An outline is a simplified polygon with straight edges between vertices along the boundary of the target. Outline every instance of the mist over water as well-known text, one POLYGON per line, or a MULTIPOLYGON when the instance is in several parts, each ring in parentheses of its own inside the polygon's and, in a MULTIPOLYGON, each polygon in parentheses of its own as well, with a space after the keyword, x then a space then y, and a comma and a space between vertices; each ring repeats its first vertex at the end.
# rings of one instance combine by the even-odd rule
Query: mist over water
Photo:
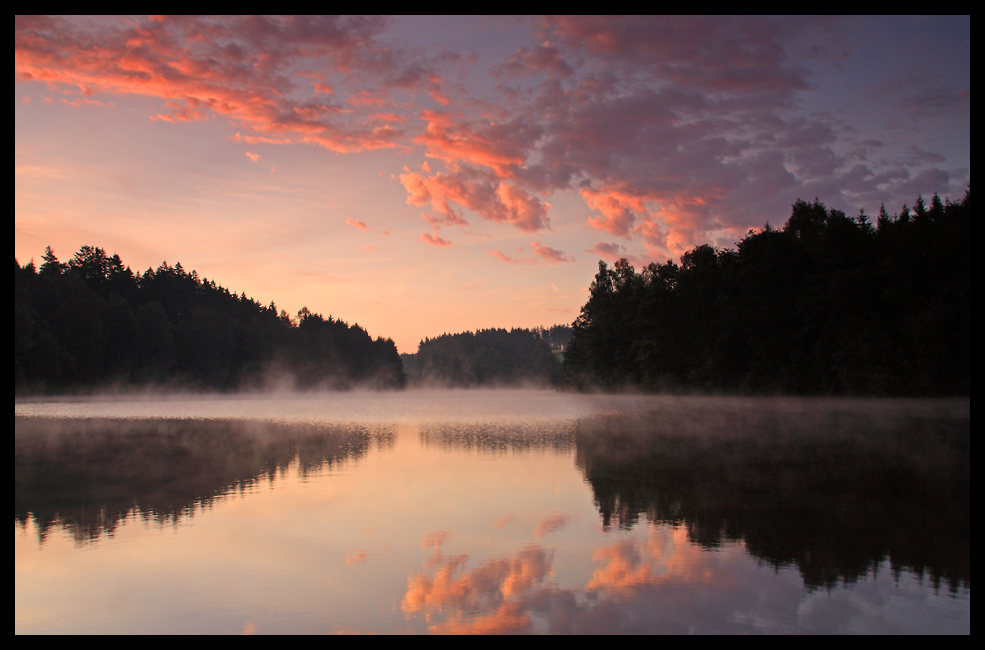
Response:
POLYGON ((19 632, 611 632, 970 632, 970 401, 679 397, 556 393, 548 390, 460 390, 57 401, 15 404, 15 630, 19 632))
POLYGON ((251 394, 204 396, 178 395, 136 400, 112 397, 37 403, 25 402, 15 404, 15 415, 54 417, 165 418, 227 418, 265 420, 326 422, 403 421, 440 420, 517 421, 583 417, 592 414, 594 401, 579 395, 559 393, 549 390, 484 389, 462 390, 418 390, 410 389, 398 392, 354 391, 340 392, 251 394))

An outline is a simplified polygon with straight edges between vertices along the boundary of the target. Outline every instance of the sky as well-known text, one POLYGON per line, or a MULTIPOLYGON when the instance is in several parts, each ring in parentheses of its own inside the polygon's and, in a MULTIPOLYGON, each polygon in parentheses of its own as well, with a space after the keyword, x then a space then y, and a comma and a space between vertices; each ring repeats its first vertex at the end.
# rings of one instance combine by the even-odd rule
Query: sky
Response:
POLYGON ((784 224, 796 199, 820 201, 851 216, 912 206, 919 195, 960 200, 970 185, 970 17, 126 17, 16 17, 15 22, 15 258, 39 265, 46 245, 64 262, 85 244, 116 253, 136 272, 175 262, 229 289, 295 314, 303 306, 394 340, 400 353, 414 353, 423 338, 476 329, 548 326, 576 319, 600 262, 627 258, 636 268, 668 261, 701 244, 732 248, 752 229, 784 224))

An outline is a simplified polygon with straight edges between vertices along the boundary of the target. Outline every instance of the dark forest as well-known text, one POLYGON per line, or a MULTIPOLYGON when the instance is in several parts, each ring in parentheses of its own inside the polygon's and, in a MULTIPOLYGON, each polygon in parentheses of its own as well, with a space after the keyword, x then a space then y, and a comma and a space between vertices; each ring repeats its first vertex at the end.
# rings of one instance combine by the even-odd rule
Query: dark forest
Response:
POLYGON ((401 355, 410 383, 430 387, 465 387, 523 385, 556 385, 561 376, 561 364, 552 350, 561 349, 571 334, 571 327, 559 325, 549 328, 521 329, 491 329, 443 335, 421 341, 415 355, 401 355))
POLYGON ((301 308, 295 319, 271 302, 267 307, 183 269, 180 263, 135 273, 116 255, 109 257, 102 248, 83 246, 68 263, 60 263, 49 246, 38 270, 31 262, 23 268, 15 261, 15 394, 84 392, 108 388, 152 387, 169 390, 248 390, 269 387, 270 382, 285 382, 297 389, 366 387, 399 388, 406 382, 395 344, 390 339, 372 338, 363 328, 301 308))
POLYGON ((527 384, 558 385, 568 389, 759 394, 923 396, 970 395, 970 188, 960 202, 921 199, 891 216, 882 207, 873 224, 864 212, 852 218, 819 202, 796 201, 784 227, 750 231, 734 250, 701 245, 685 253, 678 263, 651 264, 638 273, 624 258, 610 268, 601 260, 589 297, 573 327, 479 330, 424 339, 415 355, 399 355, 392 339, 372 338, 361 326, 301 309, 296 317, 232 292, 175 264, 136 273, 99 247, 84 246, 65 264, 48 247, 40 267, 15 263, 15 395, 149 387, 182 390, 251 390, 286 381, 292 389, 403 388, 409 376, 413 383, 459 387, 527 384))
POLYGON ((919 197, 912 212, 907 206, 891 217, 882 207, 873 225, 864 211, 853 219, 818 202, 797 201, 784 227, 750 231, 734 250, 700 246, 683 254, 680 263, 650 264, 639 273, 623 258, 611 269, 602 261, 565 353, 563 385, 583 389, 620 389, 757 394, 925 396, 970 396, 970 188, 959 203, 944 202, 935 194, 929 207, 919 197))

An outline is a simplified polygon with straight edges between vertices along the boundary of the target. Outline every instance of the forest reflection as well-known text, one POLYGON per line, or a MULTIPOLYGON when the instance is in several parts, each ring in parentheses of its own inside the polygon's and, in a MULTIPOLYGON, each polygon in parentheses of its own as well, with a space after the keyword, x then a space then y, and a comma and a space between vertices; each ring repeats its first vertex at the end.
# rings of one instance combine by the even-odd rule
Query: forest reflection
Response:
POLYGON ((835 408, 820 412, 759 408, 758 404, 735 401, 730 408, 707 410, 692 408, 581 421, 576 432, 577 463, 591 485, 604 527, 632 528, 642 517, 651 523, 684 527, 690 540, 708 550, 740 540, 751 554, 775 568, 797 566, 808 588, 827 588, 861 579, 887 559, 895 576, 904 568, 931 579, 936 590, 943 581, 953 594, 959 587, 970 588, 970 411, 959 409, 957 414, 918 410, 835 408))
MULTIPOLYGON (((888 401, 869 409, 833 401, 823 410, 814 402, 721 401, 712 409, 707 401, 677 400, 672 408, 525 423, 426 422, 414 427, 424 452, 570 456, 590 487, 603 529, 616 531, 648 524, 654 531, 646 544, 626 539, 595 549, 597 569, 585 593, 652 584, 670 571, 653 567, 669 562, 666 548, 696 553, 740 544, 761 562, 775 568, 796 567, 808 589, 828 588, 862 579, 887 561, 894 575, 907 570, 953 592, 970 586, 970 405, 939 402, 935 408, 902 408, 888 401)), ((62 527, 81 545, 112 533, 129 517, 173 525, 225 497, 279 481, 290 471, 301 477, 334 471, 394 445, 397 426, 211 419, 73 419, 15 417, 15 521, 24 528, 33 517, 41 544, 54 527, 62 527)), ((555 599, 563 596, 556 590, 542 591, 543 576, 551 574, 552 548, 536 545, 467 571, 465 558, 441 555, 436 543, 436 554, 411 582, 401 606, 407 614, 427 614, 456 593, 470 593, 461 615, 473 626, 521 620, 518 598, 506 598, 506 592, 555 599), (495 583, 500 597, 478 592, 495 583)), ((564 527, 563 513, 542 527, 564 527)), ((384 516, 390 503, 366 504, 384 516)), ((679 566, 701 566, 693 557, 679 566)))
POLYGON ((64 419, 17 417, 15 421, 15 520, 23 527, 32 515, 42 544, 51 527, 59 525, 71 533, 77 543, 84 543, 112 533, 123 520, 134 514, 145 520, 175 524, 227 494, 246 491, 261 483, 275 483, 290 467, 302 477, 342 466, 365 455, 371 446, 385 447, 393 444, 393 425, 334 425, 240 420, 166 419, 64 419))
POLYGON ((451 451, 474 451, 487 454, 518 453, 533 451, 567 454, 574 448, 575 420, 554 421, 541 421, 534 423, 511 422, 502 424, 490 423, 444 423, 438 422, 422 423, 420 427, 420 440, 423 447, 451 451))

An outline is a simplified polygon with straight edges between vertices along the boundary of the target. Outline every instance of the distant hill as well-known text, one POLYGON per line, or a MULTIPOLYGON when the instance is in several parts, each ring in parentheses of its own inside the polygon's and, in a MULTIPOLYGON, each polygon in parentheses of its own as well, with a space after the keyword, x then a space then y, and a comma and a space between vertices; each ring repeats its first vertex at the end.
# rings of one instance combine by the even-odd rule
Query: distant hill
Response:
MULTIPOLYGON (((401 355, 410 384, 426 386, 459 387, 533 385, 554 385, 560 378, 561 366, 552 351, 551 338, 543 335, 551 330, 533 330, 515 328, 508 331, 504 329, 490 329, 443 335, 421 341, 416 355, 401 355)), ((558 336, 563 338, 559 328, 558 336)))

